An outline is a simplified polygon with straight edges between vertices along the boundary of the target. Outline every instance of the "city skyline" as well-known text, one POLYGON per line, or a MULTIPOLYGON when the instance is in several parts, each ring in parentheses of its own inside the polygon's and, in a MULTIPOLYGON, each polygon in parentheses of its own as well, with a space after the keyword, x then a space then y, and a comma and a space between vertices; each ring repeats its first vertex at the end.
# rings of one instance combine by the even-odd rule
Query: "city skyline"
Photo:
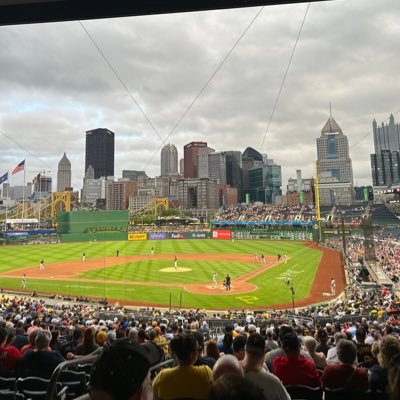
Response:
MULTIPOLYGON (((0 176, 26 158, 26 177, 28 182, 42 170, 50 171, 55 183, 59 158, 66 152, 72 164, 72 185, 75 191, 81 189, 84 173, 85 131, 103 127, 115 132, 115 177, 122 177, 122 170, 145 170, 149 176, 158 176, 160 169, 160 148, 167 143, 174 143, 178 150, 178 159, 183 158, 183 146, 192 141, 204 141, 216 151, 243 151, 250 146, 274 159, 282 167, 283 189, 289 177, 294 177, 297 169, 302 169, 304 177, 312 177, 312 162, 317 159, 315 141, 329 115, 329 102, 333 104, 333 115, 349 141, 355 185, 371 184, 370 155, 373 151, 372 121, 387 123, 390 113, 398 121, 399 104, 396 95, 400 88, 400 82, 396 78, 400 65, 400 57, 394 50, 400 38, 396 23, 400 15, 400 4, 394 0, 384 0, 380 2, 355 0, 345 4, 339 1, 311 4, 289 72, 262 148, 261 147, 277 93, 307 5, 303 4, 266 7, 262 12, 171 136, 166 138, 184 112, 260 8, 87 21, 83 23, 152 122, 159 136, 153 130, 117 80, 77 22, 0 27, 0 59, 3 73, 0 79, 1 92, 6 94, 0 101, 0 128, 2 141, 0 176)), ((13 185, 22 184, 23 173, 9 178, 13 185)))

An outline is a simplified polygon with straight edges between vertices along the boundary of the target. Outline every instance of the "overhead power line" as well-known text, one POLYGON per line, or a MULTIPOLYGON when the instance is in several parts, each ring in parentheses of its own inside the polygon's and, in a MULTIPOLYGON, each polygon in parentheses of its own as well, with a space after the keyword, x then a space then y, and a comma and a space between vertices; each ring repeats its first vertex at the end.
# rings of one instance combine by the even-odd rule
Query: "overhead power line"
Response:
POLYGON ((261 152, 272 121, 281 95, 282 91, 284 85, 291 65, 297 46, 302 32, 303 28, 311 3, 309 2, 306 8, 304 16, 301 23, 295 43, 293 47, 292 52, 287 65, 278 93, 274 103, 272 111, 261 143, 260 149, 260 153, 261 152))
POLYGON ((169 140, 174 133, 177 128, 181 123, 194 105, 201 96, 206 89, 222 67, 225 63, 234 50, 253 24, 264 9, 262 6, 260 9, 251 20, 239 37, 211 75, 210 76, 192 101, 178 120, 163 142, 159 148, 152 156, 143 169, 145 170, 147 168, 154 158, 162 148, 168 139, 169 140))
POLYGON ((50 166, 40 158, 33 153, 29 150, 20 144, 15 140, 7 134, 4 131, 0 130, 0 133, 16 145, 20 148, 27 154, 28 154, 39 161, 41 163, 47 168, 51 171, 54 169, 50 166))
POLYGON ((145 112, 139 103, 135 98, 127 86, 117 72, 113 66, 92 36, 88 31, 81 21, 78 22, 89 38, 92 43, 95 47, 110 69, 121 84, 130 98, 131 98, 152 129, 159 138, 163 140, 161 136, 146 113, 145 112))

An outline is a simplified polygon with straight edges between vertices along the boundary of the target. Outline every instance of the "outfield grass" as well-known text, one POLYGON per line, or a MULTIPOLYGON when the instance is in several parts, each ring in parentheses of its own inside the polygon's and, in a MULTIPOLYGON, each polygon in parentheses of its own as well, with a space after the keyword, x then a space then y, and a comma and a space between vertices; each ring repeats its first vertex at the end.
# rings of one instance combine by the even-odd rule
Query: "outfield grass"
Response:
MULTIPOLYGON (((119 250, 120 257, 135 255, 149 255, 153 246, 156 254, 171 254, 171 260, 152 260, 147 258, 142 261, 125 263, 111 267, 88 271, 80 276, 85 282, 69 282, 28 279, 28 289, 53 293, 102 297, 137 302, 163 304, 168 305, 171 294, 173 306, 178 306, 182 298, 182 307, 223 308, 273 307, 275 304, 291 303, 291 293, 284 281, 288 277, 293 281, 296 291, 296 299, 300 300, 308 295, 322 254, 320 251, 306 247, 300 242, 284 241, 220 241, 208 239, 204 240, 165 240, 161 241, 70 243, 64 244, 17 246, 3 246, 0 250, 0 272, 8 271, 29 266, 38 266, 41 259, 45 259, 45 264, 80 260, 84 252, 87 260, 94 258, 99 259, 112 256, 119 250), (187 292, 182 288, 157 286, 157 282, 168 284, 201 284, 210 285, 213 271, 217 271, 221 281, 228 272, 233 279, 233 286, 235 278, 261 266, 252 262, 252 256, 255 252, 266 255, 288 254, 289 260, 286 264, 281 264, 251 280, 257 286, 257 290, 247 294, 202 295, 187 292), (179 267, 188 267, 192 271, 176 273, 160 273, 160 269, 172 266, 173 255, 186 254, 201 254, 235 254, 248 255, 249 262, 200 261, 192 260, 179 261, 179 267), (132 285, 127 281, 155 282, 154 286, 132 285), (110 280, 121 281, 117 283, 100 282, 110 280)), ((21 279, 0 277, 0 287, 11 288, 20 288, 21 279)))

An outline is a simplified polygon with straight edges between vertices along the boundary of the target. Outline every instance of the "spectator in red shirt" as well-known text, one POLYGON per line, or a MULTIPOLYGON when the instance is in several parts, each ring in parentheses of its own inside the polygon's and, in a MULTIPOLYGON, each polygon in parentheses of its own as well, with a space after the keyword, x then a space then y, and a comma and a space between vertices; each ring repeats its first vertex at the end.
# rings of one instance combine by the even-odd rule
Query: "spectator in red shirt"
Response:
POLYGON ((300 354, 300 342, 297 336, 292 333, 287 333, 282 340, 282 347, 286 354, 285 356, 276 357, 273 361, 273 369, 276 376, 281 380, 284 385, 304 385, 312 387, 321 387, 321 382, 317 370, 314 363, 300 354))
POLYGON ((332 389, 344 389, 366 391, 369 389, 368 374, 364 369, 352 366, 357 356, 357 349, 355 344, 349 340, 341 339, 337 345, 337 352, 340 363, 339 365, 328 365, 325 370, 321 378, 324 387, 332 389))
POLYGON ((21 356, 19 350, 13 346, 7 345, 7 341, 8 333, 6 328, 0 326, 0 371, 14 370, 16 366, 17 360, 19 360, 21 356))

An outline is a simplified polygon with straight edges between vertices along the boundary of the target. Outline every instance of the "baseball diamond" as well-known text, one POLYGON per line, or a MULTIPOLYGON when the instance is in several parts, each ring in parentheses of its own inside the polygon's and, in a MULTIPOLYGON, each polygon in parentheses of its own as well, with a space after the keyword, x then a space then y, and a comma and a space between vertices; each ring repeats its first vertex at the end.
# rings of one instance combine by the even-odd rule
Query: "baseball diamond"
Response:
POLYGON ((195 240, 167 240, 77 243, 70 243, 46 245, 8 246, 0 249, 0 256, 3 261, 0 274, 0 287, 11 289, 21 288, 21 275, 26 274, 28 284, 25 290, 45 293, 98 298, 107 298, 109 302, 117 302, 121 304, 153 306, 169 306, 170 298, 173 306, 214 309, 239 308, 288 308, 292 306, 290 290, 286 284, 288 280, 293 283, 295 291, 295 306, 299 307, 328 300, 325 294, 330 292, 330 280, 333 276, 337 283, 337 295, 345 288, 345 276, 339 252, 318 246, 311 242, 246 240, 220 241, 199 239, 195 240), (230 294, 224 289, 223 280, 228 273, 232 280, 230 294), (256 253, 265 255, 263 262, 253 259, 256 253), (42 271, 38 266, 38 260, 45 260, 46 268, 42 271), (215 271, 218 277, 217 286, 213 287, 212 278, 215 271), (277 254, 287 254, 287 261, 278 260, 277 254), (174 256, 179 260, 178 268, 174 268, 174 256), (82 260, 83 252, 86 257, 82 260))

